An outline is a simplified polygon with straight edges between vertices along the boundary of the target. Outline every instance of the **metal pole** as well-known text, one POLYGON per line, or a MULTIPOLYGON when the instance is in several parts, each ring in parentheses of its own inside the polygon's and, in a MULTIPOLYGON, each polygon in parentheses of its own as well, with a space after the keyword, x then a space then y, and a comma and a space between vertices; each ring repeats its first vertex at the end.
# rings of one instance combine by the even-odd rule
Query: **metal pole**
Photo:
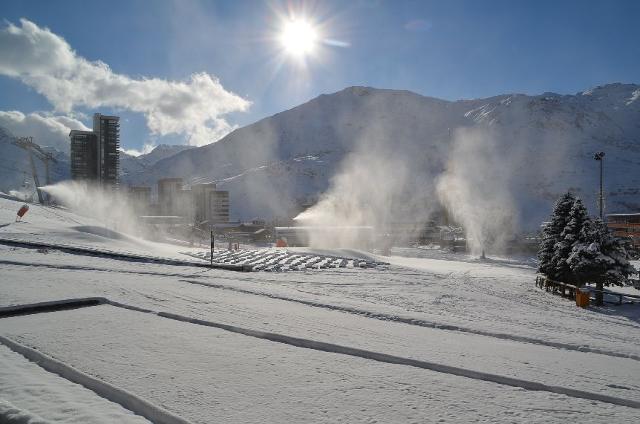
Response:
MULTIPOLYGON (((48 187, 51 183, 49 169, 49 162, 48 158, 44 157, 46 158, 43 161, 45 167, 46 179, 46 184, 48 187)), ((50 204, 50 197, 48 193, 45 193, 44 199, 47 205, 50 204)))
POLYGON ((601 158, 600 161, 600 197, 599 202, 600 216, 601 220, 603 220, 603 158, 601 158))
POLYGON ((602 152, 597 152, 599 153, 595 153, 594 158, 595 160, 600 162, 600 181, 599 204, 599 208, 600 216, 601 220, 604 220, 604 216, 603 212, 604 206, 603 201, 604 203, 603 180, 603 159, 606 153, 602 152))
POLYGON ((32 171, 34 182, 39 201, 40 204, 44 205, 44 200, 43 193, 40 188, 40 183, 37 175, 37 171, 33 157, 33 153, 29 150, 29 156, 30 164, 32 171))
POLYGON ((212 267, 213 263, 214 243, 214 234, 212 229, 210 232, 210 264, 212 267))

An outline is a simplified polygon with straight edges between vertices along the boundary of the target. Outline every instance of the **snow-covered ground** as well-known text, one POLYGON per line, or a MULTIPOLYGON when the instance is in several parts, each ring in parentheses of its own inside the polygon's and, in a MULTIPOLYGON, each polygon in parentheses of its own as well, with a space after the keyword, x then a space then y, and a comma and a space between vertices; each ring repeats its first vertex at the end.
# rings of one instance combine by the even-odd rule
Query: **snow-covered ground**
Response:
POLYGON ((116 422, 139 423, 150 423, 143 418, 135 415, 118 405, 108 401, 89 390, 52 373, 47 372, 21 355, 12 351, 4 345, 0 345, 0 382, 0 423, 27 423, 31 424, 58 423, 109 423, 116 422))
MULTIPOLYGON (((0 244, 0 307, 88 297, 105 298, 99 306, 0 318, 0 335, 120 391, 194 423, 233 422, 638 422, 640 415, 640 304, 580 309, 574 303, 534 288, 534 268, 529 261, 503 258, 482 261, 466 256, 432 251, 409 258, 402 256, 381 257, 354 252, 333 252, 340 256, 386 262, 388 266, 317 269, 288 272, 241 272, 143 262, 0 244)), ((111 238, 74 228, 101 225, 72 213, 33 206, 21 224, 12 223, 19 204, 0 198, 0 237, 54 239, 61 243, 94 246, 110 250, 188 259, 183 246, 158 245, 133 238, 111 238)), ((41 368, 0 344, 3 365, 11 364, 0 373, 0 410, 11 407, 47 421, 76 422, 83 412, 51 400, 30 408, 29 390, 17 391, 15 381, 42 381, 42 389, 80 404, 90 391, 41 368)), ((94 416, 81 422, 105 422, 105 412, 123 414, 112 422, 140 422, 141 416, 129 415, 110 395, 98 399, 94 416)), ((289 253, 331 257, 330 253, 306 250, 289 253)))

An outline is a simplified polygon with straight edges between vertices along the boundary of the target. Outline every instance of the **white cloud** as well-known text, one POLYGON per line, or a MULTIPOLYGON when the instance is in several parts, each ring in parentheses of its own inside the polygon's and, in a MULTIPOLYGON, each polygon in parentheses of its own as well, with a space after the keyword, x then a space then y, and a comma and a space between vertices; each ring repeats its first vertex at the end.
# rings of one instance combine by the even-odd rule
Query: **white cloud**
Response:
POLYGON ((25 19, 20 19, 21 26, 10 24, 0 31, 0 74, 19 79, 47 98, 58 112, 70 113, 77 107, 96 109, 102 107, 120 108, 144 114, 151 132, 158 135, 184 134, 190 145, 200 145, 216 141, 235 128, 222 117, 226 113, 245 110, 250 106, 250 102, 224 88, 216 77, 204 72, 193 74, 187 81, 173 81, 156 78, 134 78, 113 72, 108 65, 100 61, 90 61, 78 55, 63 38, 25 19))
POLYGON ((59 116, 38 112, 27 114, 17 111, 0 111, 0 127, 5 128, 17 137, 30 136, 34 137, 34 142, 42 146, 48 146, 53 147, 64 152, 69 152, 69 133, 72 129, 83 130, 90 130, 80 121, 71 117, 65 116, 59 116))

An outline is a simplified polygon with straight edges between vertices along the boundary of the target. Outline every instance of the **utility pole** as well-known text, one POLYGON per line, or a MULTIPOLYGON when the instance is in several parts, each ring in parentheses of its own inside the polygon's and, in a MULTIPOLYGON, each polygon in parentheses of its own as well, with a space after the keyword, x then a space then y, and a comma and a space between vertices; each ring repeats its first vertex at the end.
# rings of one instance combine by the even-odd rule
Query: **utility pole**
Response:
POLYGON ((599 203, 599 209, 600 219, 604 222, 603 209, 604 194, 603 191, 603 159, 606 153, 602 152, 597 152, 599 153, 595 153, 594 158, 595 160, 600 162, 600 180, 599 203))

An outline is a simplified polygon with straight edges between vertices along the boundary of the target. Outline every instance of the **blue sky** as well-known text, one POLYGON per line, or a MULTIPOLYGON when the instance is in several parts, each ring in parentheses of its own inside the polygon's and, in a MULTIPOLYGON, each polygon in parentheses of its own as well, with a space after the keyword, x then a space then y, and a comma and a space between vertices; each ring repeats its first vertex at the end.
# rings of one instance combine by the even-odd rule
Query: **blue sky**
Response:
MULTIPOLYGON (((18 26, 22 17, 64 39, 80 58, 107 63, 113 73, 135 79, 154 78, 172 81, 187 81, 192 74, 203 72, 218 79, 223 89, 250 102, 247 107, 237 105, 228 112, 216 114, 230 126, 245 125, 299 104, 321 94, 356 85, 410 90, 424 95, 450 99, 486 97, 511 92, 534 94, 549 91, 573 93, 601 84, 613 82, 640 83, 640 1, 345 1, 265 2, 244 0, 230 1, 62 1, 2 1, 0 17, 18 26), (348 46, 321 45, 317 55, 307 56, 305 66, 283 54, 276 37, 289 10, 304 16, 319 28, 320 38, 340 41, 348 46)), ((127 148, 141 148, 145 142, 185 142, 182 129, 149 130, 149 119, 141 109, 107 102, 97 108, 78 101, 66 112, 89 124, 79 113, 91 114, 94 110, 122 115, 122 144, 127 148)), ((0 74, 0 111, 53 111, 52 101, 20 78, 0 74)))

